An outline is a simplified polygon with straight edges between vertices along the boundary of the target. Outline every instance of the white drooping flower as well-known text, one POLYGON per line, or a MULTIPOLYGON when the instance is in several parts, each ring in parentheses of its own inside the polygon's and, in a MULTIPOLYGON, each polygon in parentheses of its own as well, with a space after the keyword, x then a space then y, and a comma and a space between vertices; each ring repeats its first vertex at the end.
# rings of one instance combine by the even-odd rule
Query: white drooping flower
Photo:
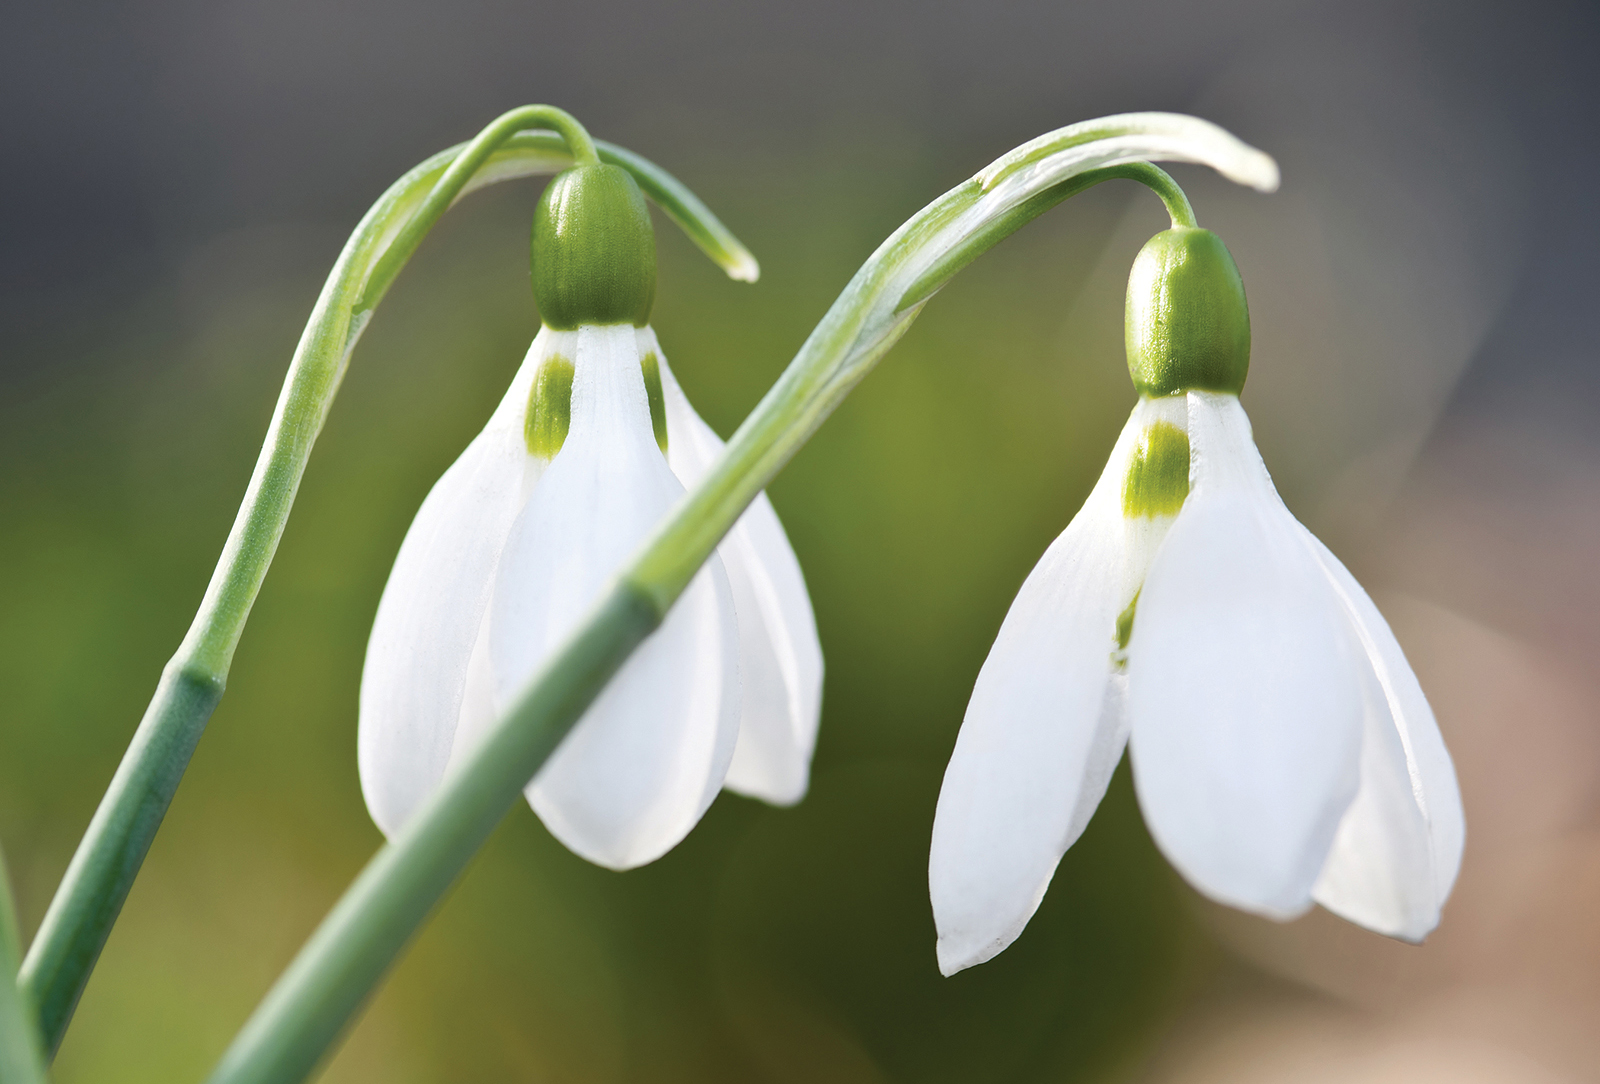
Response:
MULTIPOLYGON (((507 708, 545 660, 580 623, 622 567, 714 458, 721 443, 685 400, 649 327, 634 319, 583 320, 593 310, 548 290, 538 295, 546 323, 486 427, 432 489, 409 529, 379 604, 361 685, 358 761, 366 803, 378 827, 392 836, 507 708)), ((653 633, 637 649, 526 788, 528 801, 554 835, 581 857, 618 870, 638 866, 665 854, 696 824, 722 786, 784 805, 804 794, 820 704, 821 658, 812 613, 797 561, 764 494, 745 514, 653 633)), ((601 317, 647 313, 653 289, 653 243, 648 292, 619 309, 613 280, 602 296, 601 317)), ((573 219, 572 192, 558 177, 543 201, 573 219)), ((557 239, 569 249, 584 241, 580 232, 557 239)), ((541 248, 535 228, 536 291, 541 248)))
POLYGON ((1127 745, 1143 817, 1158 847, 1192 885, 1216 901, 1278 919, 1293 918, 1317 903, 1363 927, 1416 942, 1435 927, 1459 868, 1465 828, 1454 770, 1428 703, 1386 620, 1347 570, 1283 505, 1262 462, 1237 395, 1248 359, 1248 325, 1237 286, 1243 344, 1215 345, 1239 330, 1209 317, 1220 298, 1184 310, 1196 287, 1183 274, 1216 276, 1214 246, 1180 238, 1149 311, 1134 312, 1144 253, 1129 292, 1130 365, 1143 394, 1090 497, 1021 587, 978 678, 939 797, 929 864, 940 968, 947 975, 991 958, 1017 938, 1041 901, 1061 856, 1086 827, 1127 745), (1183 352, 1185 320, 1209 321, 1207 350, 1183 352), (1142 336, 1161 338, 1162 361, 1134 355, 1142 336))

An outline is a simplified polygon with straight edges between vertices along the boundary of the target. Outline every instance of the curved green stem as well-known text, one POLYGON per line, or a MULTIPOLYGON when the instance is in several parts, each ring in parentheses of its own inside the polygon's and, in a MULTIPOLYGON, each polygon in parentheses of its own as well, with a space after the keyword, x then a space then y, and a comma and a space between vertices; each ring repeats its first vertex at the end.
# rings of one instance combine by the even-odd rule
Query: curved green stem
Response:
POLYGON ((182 644, 164 670, 151 703, 57 890, 22 968, 20 983, 37 1008, 45 1048, 54 1052, 209 718, 222 695, 233 655, 288 518, 306 463, 346 369, 351 354, 373 311, 429 229, 457 198, 489 183, 562 170, 578 161, 608 160, 635 173, 642 187, 733 277, 753 278, 754 259, 710 212, 670 175, 629 151, 593 142, 576 120, 553 106, 529 106, 502 115, 471 142, 434 155, 393 184, 363 218, 340 255, 299 342, 254 473, 201 606, 182 644), (552 127, 556 133, 523 131, 531 125, 552 127))
POLYGON ((211 1076, 211 1084, 290 1084, 308 1077, 420 925, 628 654, 655 628, 728 529, 835 406, 907 329, 928 295, 907 299, 934 267, 947 269, 941 283, 1001 237, 990 229, 1032 199, 1082 174, 1144 157, 1205 162, 1230 175, 1263 182, 1276 175, 1270 159, 1202 120, 1169 114, 1142 114, 1066 128, 1042 138, 1055 148, 1021 163, 1018 174, 1002 169, 1017 152, 924 208, 881 246, 851 281, 779 380, 738 430, 706 477, 686 496, 639 551, 574 635, 544 665, 459 771, 451 772, 400 832, 372 859, 247 1022, 211 1076))
POLYGON ((47 1078, 43 1053, 40 1048, 37 1024, 31 1006, 17 981, 17 972, 21 956, 15 908, 3 851, 0 849, 0 1082, 7 1084, 45 1084, 47 1078))
POLYGON ((1121 176, 1143 183, 1162 199, 1170 218, 1172 227, 1198 228, 1198 222, 1192 206, 1186 194, 1171 176, 1158 167, 1148 163, 1132 163, 1122 167, 1112 167, 1105 172, 1114 176, 1121 176), (1117 174, 1118 169, 1127 171, 1117 174))
POLYGON ((1135 162, 1088 171, 1060 182, 1028 198, 943 255, 908 288, 901 302, 901 308, 910 307, 932 295, 965 264, 1064 200, 1102 182, 1117 179, 1133 180, 1148 186, 1162 199, 1174 226, 1197 226, 1195 215, 1186 195, 1169 174, 1150 163, 1135 162))

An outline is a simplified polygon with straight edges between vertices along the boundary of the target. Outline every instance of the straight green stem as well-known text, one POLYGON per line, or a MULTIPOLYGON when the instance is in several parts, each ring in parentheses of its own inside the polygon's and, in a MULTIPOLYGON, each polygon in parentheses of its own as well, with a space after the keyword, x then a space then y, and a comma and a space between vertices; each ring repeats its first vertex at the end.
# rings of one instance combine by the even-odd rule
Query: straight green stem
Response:
POLYGON ((558 170, 580 161, 606 160, 627 167, 701 247, 735 276, 753 277, 754 259, 695 197, 664 170, 620 148, 596 144, 571 116, 551 106, 527 106, 502 115, 471 142, 433 156, 395 183, 364 217, 338 259, 297 348, 249 487, 196 617, 170 663, 53 899, 22 967, 19 983, 37 1009, 43 1045, 51 1054, 58 1048, 79 999, 226 682, 235 649, 283 532, 310 454, 344 374, 348 359, 373 310, 432 225, 463 193, 492 182, 558 170), (556 134, 522 131, 531 126, 553 128, 556 134))
POLYGON ((406 944, 523 791, 532 773, 527 766, 543 763, 630 654, 663 619, 650 597, 619 581, 597 607, 581 632, 549 660, 506 717, 511 724, 498 727, 474 756, 474 770, 449 776, 421 811, 365 867, 231 1045, 211 1079, 241 1084, 305 1079, 329 1049, 406 944))
POLYGON ((0 849, 0 1084, 45 1084, 47 1077, 35 1014, 31 1005, 16 979, 21 956, 18 920, 4 853, 0 849))

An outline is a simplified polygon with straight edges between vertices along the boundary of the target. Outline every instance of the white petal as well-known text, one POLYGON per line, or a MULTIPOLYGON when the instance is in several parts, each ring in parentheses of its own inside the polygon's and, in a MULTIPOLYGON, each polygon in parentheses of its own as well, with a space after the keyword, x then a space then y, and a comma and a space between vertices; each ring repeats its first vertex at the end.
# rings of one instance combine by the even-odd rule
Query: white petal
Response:
POLYGON ((1359 792, 1341 822, 1326 864, 1314 887, 1314 900, 1352 922, 1388 935, 1418 942, 1438 924, 1439 910, 1433 881, 1428 824, 1412 791, 1405 752, 1375 674, 1369 677, 1370 690, 1364 723, 1359 792))
POLYGON ((1394 635, 1368 595, 1332 553, 1307 530, 1303 538, 1321 562, 1358 632, 1372 670, 1360 789, 1337 834, 1333 850, 1315 890, 1316 901, 1335 913, 1374 931, 1418 942, 1438 924, 1441 906, 1451 891, 1459 868, 1464 841, 1464 818, 1454 769, 1425 696, 1394 635))
POLYGON ((635 652, 526 791, 531 805, 554 835, 581 857, 616 870, 632 868, 657 859, 683 839, 707 810, 721 788, 737 737, 739 701, 737 639, 726 632, 734 622, 732 597, 721 569, 709 562, 674 607, 663 626, 635 652))
POLYGON ((1147 559, 1129 534, 1149 535, 1150 525, 1125 522, 1121 495, 1129 462, 1143 427, 1184 405, 1168 400, 1142 403, 1134 411, 1090 497, 1031 572, 1014 601, 978 677, 941 789, 934 822, 929 872, 941 970, 946 976, 994 957, 1020 934, 1042 899, 1062 854, 1077 839, 1103 796, 1127 739, 1122 680, 1115 664, 1117 618, 1137 590, 1147 559))
POLYGON ((1247 419, 1235 396, 1190 392, 1191 492, 1151 567, 1137 609, 1128 655, 1131 752, 1140 804, 1154 839, 1173 864, 1197 889, 1222 902, 1280 919, 1305 911, 1337 830, 1356 793, 1364 711, 1364 653, 1319 562, 1301 541, 1301 529, 1277 496, 1253 442, 1247 419))
POLYGON ((488 603, 497 562, 515 517, 542 473, 545 462, 528 454, 522 430, 528 398, 539 363, 565 341, 565 337, 542 330, 488 424, 430 491, 407 533, 382 596, 369 641, 360 692, 358 759, 362 787, 372 818, 386 834, 394 833, 443 776, 457 728, 471 657, 488 603))
MULTIPOLYGON (((530 802, 554 835, 579 855, 610 868, 627 868, 652 861, 677 843, 702 815, 721 786, 737 735, 737 648, 731 595, 719 562, 714 557, 685 591, 663 624, 632 656, 527 789, 530 802)), ((497 579, 488 631, 497 702, 503 709, 586 614, 624 563, 684 492, 654 442, 632 328, 580 328, 573 385, 571 423, 566 440, 510 534, 497 579)))
MULTIPOLYGON (((732 589, 739 629, 739 671, 742 699, 739 740, 724 785, 736 792, 778 804, 797 803, 805 794, 820 714, 823 661, 815 620, 800 566, 766 493, 760 493, 718 547, 732 589)), ((653 352, 659 360, 668 434, 668 461, 686 488, 696 484, 720 454, 725 444, 694 410, 675 379, 651 328, 639 330, 641 352, 653 352)))

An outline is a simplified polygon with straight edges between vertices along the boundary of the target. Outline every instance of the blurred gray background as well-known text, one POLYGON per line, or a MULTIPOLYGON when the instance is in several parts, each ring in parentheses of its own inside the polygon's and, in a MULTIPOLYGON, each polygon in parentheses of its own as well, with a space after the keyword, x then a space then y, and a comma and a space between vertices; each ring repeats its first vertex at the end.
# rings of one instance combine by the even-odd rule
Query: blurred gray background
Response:
MULTIPOLYGON (((687 843, 655 866, 619 877, 572 859, 520 808, 447 903, 329 1067, 328 1080, 783 1081, 1600 1081, 1592 1022, 1600 1006, 1600 688, 1600 442, 1593 419, 1600 9, 1590 3, 540 3, 223 3, 9 5, 0 18, 0 776, 0 825, 29 927, 36 923, 219 552, 304 318, 347 232, 393 177, 514 105, 547 101, 676 172, 762 259, 757 286, 729 284, 661 219, 661 288, 654 322, 679 378, 709 421, 727 435, 770 384, 861 260, 907 215, 1012 146, 1053 127, 1108 113, 1161 108, 1205 115, 1279 158, 1285 184, 1271 197, 1238 190, 1197 167, 1174 167, 1200 215, 1234 250, 1250 294, 1256 345, 1246 403, 1283 496, 1375 592, 1422 677, 1459 764, 1469 815, 1468 861, 1440 932, 1421 950, 1389 943, 1319 914, 1281 928, 1207 907, 1171 875, 1144 836, 1125 770, 1023 939, 995 961, 950 981, 936 976, 923 875, 933 799, 973 678, 1020 579, 1086 494, 1134 397, 1122 370, 1120 297, 1131 256, 1164 219, 1149 195, 1107 184, 1053 212, 963 274, 772 488, 813 590, 829 671, 813 794, 791 812, 723 796, 687 843)), ((60 1055, 58 1080, 197 1080, 377 842, 355 787, 354 698, 366 628, 399 539, 424 492, 486 418, 538 323, 527 291, 526 228, 537 185, 508 185, 462 204, 426 243, 359 348, 217 714, 60 1055)))

